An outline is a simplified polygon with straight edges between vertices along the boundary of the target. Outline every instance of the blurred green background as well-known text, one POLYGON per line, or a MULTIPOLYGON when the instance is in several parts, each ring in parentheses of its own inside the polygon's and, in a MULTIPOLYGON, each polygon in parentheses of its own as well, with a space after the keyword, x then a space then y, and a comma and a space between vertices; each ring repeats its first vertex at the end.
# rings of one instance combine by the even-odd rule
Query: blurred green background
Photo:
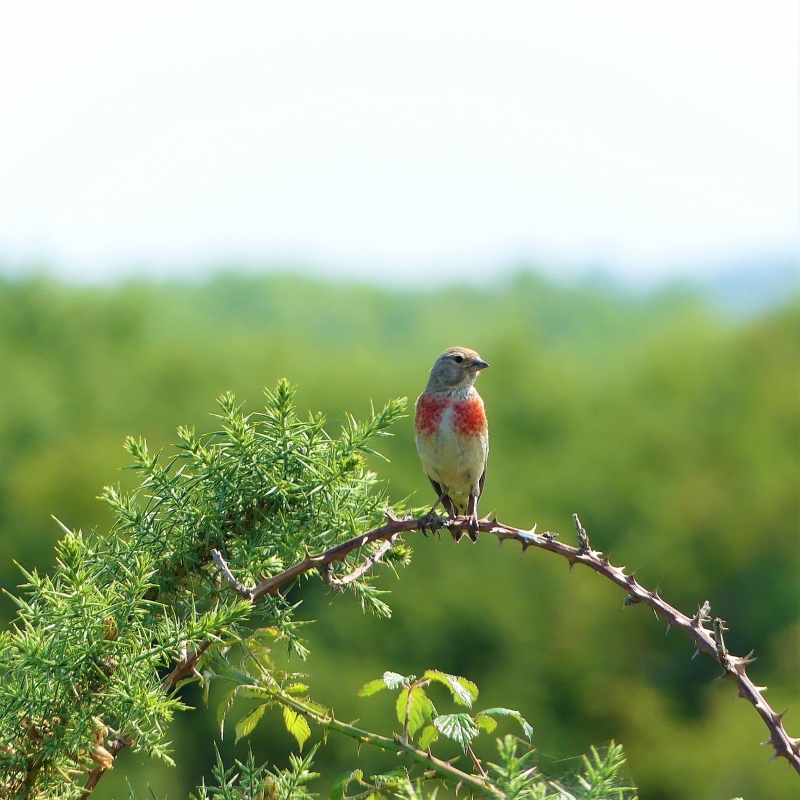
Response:
MULTIPOLYGON (((726 641, 733 652, 759 655, 750 672, 776 709, 791 708, 785 719, 789 732, 800 736, 800 540, 798 536, 800 309, 796 301, 749 318, 721 316, 688 290, 674 289, 637 297, 590 285, 558 287, 527 271, 487 288, 461 287, 411 292, 282 276, 220 274, 201 283, 130 283, 109 288, 77 288, 42 279, 0 282, 0 576, 9 590, 20 580, 12 561, 47 570, 58 531, 51 514, 75 528, 107 528, 110 518, 96 497, 104 484, 131 481, 121 443, 126 434, 143 434, 153 447, 168 446, 179 423, 210 429, 215 396, 230 388, 253 409, 260 406, 262 389, 284 375, 297 384, 300 409, 324 410, 334 430, 347 410, 359 416, 393 396, 417 397, 437 352, 455 343, 473 347, 493 365, 478 382, 490 419, 491 453, 482 513, 494 508, 506 523, 555 530, 572 542, 570 514, 578 511, 593 543, 652 587, 659 583, 666 599, 691 614, 706 598, 731 627, 726 641)), ((692 644, 640 606, 622 609, 622 592, 581 567, 570 574, 561 559, 484 538, 476 545, 411 536, 415 559, 398 581, 387 571, 381 579, 395 613, 390 621, 364 617, 353 597, 332 595, 313 582, 300 595, 312 655, 305 665, 316 700, 335 706, 340 716, 388 731, 391 698, 356 699, 357 688, 386 669, 419 674, 429 666, 464 675, 481 686, 479 704, 517 707, 533 724, 543 767, 563 773, 591 743, 622 741, 643 800, 729 800, 734 797, 782 800, 800 795, 798 780, 782 759, 767 764, 766 730, 751 706, 731 702, 736 691, 707 656, 691 660, 692 644)), ((149 783, 160 797, 183 798, 210 771, 216 734, 213 713, 202 709, 177 719, 172 733, 178 768, 148 764, 126 751, 95 793, 99 800, 126 797, 125 774, 139 791, 149 783)), ((382 447, 391 463, 373 463, 395 496, 424 505, 434 498, 416 458, 409 418, 382 447)), ((317 758, 322 792, 331 778, 355 765, 356 745, 332 736, 317 758)), ((274 713, 264 720, 251 741, 258 758, 283 763, 291 746, 274 713)), ((391 759, 363 750, 365 770, 393 765, 391 759)), ((220 746, 227 756, 247 753, 227 739, 220 746)), ((5 596, 1 610, 8 621, 15 607, 5 596)), ((191 688, 186 701, 200 703, 191 688)))

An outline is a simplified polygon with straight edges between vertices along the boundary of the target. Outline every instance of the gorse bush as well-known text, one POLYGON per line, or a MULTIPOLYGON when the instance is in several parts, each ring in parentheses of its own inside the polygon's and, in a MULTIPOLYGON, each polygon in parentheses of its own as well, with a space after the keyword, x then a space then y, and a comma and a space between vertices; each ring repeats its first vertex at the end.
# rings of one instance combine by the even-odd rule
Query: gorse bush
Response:
MULTIPOLYGON (((335 784, 336 797, 423 797, 431 781, 463 786, 468 795, 509 798, 629 797, 617 778, 623 759, 616 745, 602 757, 593 752, 571 791, 544 777, 531 764, 530 728, 519 712, 503 708, 440 714, 427 693, 431 684, 443 684, 457 704, 471 708, 478 690, 469 680, 432 670, 419 677, 388 674, 364 688, 364 695, 385 687, 398 691, 398 730, 390 736, 358 730, 309 697, 302 676, 279 670, 272 659, 270 644, 282 640, 301 657, 307 654, 288 589, 265 593, 257 602, 232 590, 213 554, 243 586, 251 586, 380 525, 387 507, 386 488, 365 465, 375 443, 403 413, 405 401, 393 401, 361 423, 348 416, 338 437, 328 434, 323 416, 298 417, 290 384, 281 380, 259 413, 245 413, 229 393, 219 399, 219 430, 199 436, 182 427, 174 455, 151 454, 143 440, 129 438, 125 445, 141 478, 139 489, 128 494, 111 487, 103 494, 116 520, 108 535, 64 531, 52 576, 26 573, 16 623, 0 637, 0 796, 9 798, 71 800, 87 795, 124 746, 170 761, 166 731, 176 712, 188 710, 175 693, 183 681, 198 681, 207 692, 216 681, 230 685, 219 714, 222 725, 239 697, 259 701, 236 722, 236 736, 249 736, 269 706, 279 706, 286 725, 301 749, 311 735, 310 723, 408 757, 401 769, 367 778, 356 769, 335 784), (518 720, 527 739, 498 738, 496 761, 482 762, 471 749, 474 737, 493 730, 504 717, 518 720), (463 753, 459 767, 430 753, 437 739, 454 741, 463 753)), ((195 798, 302 800, 309 797, 313 751, 293 757, 287 770, 251 758, 228 767, 218 760, 211 785, 200 787, 195 798)), ((306 570, 297 580, 318 574, 330 585, 351 590, 365 609, 385 617, 391 612, 364 566, 370 556, 396 566, 408 563, 410 551, 398 536, 385 543, 362 540, 324 568, 306 570)))

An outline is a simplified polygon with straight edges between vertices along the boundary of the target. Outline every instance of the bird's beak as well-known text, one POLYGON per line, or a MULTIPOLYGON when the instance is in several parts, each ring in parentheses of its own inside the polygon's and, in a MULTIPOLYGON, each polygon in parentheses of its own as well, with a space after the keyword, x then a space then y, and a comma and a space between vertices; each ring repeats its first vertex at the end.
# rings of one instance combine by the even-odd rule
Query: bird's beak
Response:
POLYGON ((471 368, 476 371, 484 369, 490 366, 489 364, 481 359, 475 359, 472 363, 471 368))

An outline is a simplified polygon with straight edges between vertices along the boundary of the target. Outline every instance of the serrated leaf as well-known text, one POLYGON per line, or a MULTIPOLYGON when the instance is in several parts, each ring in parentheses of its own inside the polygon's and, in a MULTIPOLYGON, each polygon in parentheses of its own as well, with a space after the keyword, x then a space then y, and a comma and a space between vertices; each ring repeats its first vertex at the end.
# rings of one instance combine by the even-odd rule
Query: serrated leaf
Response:
POLYGON ((361 688, 358 692, 358 697, 368 697, 384 689, 388 688, 386 682, 382 679, 376 679, 370 681, 363 686, 361 688))
POLYGON ((409 690, 404 688, 397 697, 396 710, 398 721, 403 725, 408 712, 408 735, 412 736, 427 722, 431 720, 434 710, 431 702, 423 688, 415 687, 411 692, 410 703, 409 699, 409 690))
POLYGON ((459 704, 470 707, 477 698, 479 693, 477 685, 465 678, 453 675, 436 670, 427 670, 423 677, 443 684, 449 689, 455 701, 459 704))
POLYGON ((488 733, 492 733, 497 726, 497 721, 491 717, 479 713, 475 718, 476 723, 488 733))
POLYGON ((217 710, 217 722, 220 728, 220 738, 224 740, 224 725, 226 717, 235 700, 240 687, 236 686, 228 692, 220 703, 217 710))
POLYGON ((301 752, 305 741, 309 738, 311 732, 308 723, 304 717, 287 706, 283 706, 283 718, 287 731, 297 740, 301 752))
POLYGON ((391 690, 395 690, 401 687, 404 683, 412 681, 415 676, 403 676, 397 673, 389 671, 383 673, 382 679, 385 685, 391 690))
POLYGON ((499 707, 482 710, 478 716, 510 716, 516 719, 522 727, 524 735, 530 740, 533 734, 533 728, 521 714, 516 710, 499 707))
POLYGON ((258 706, 243 716, 235 725, 236 740, 237 744, 240 739, 249 735, 254 729, 268 707, 266 704, 258 706))
POLYGON ((465 751, 471 740, 477 736, 480 730, 477 724, 470 715, 463 713, 437 716, 432 723, 441 734, 457 742, 465 751))
POLYGON ((344 800, 349 783, 353 781, 360 781, 363 777, 363 772, 359 768, 350 772, 344 774, 338 777, 331 786, 329 793, 330 800, 344 800))
POLYGON ((435 726, 432 724, 428 724, 422 729, 417 743, 419 748, 424 751, 428 749, 432 743, 438 739, 439 733, 435 726))

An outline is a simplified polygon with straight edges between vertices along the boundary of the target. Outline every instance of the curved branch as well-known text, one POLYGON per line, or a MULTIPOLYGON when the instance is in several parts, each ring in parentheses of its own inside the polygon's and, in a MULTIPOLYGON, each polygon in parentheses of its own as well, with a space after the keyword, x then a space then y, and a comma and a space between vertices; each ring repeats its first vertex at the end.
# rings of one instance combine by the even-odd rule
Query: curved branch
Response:
MULTIPOLYGON (((742 657, 731 655, 722 641, 723 621, 717 618, 717 634, 703 626, 709 619, 710 605, 706 602, 693 617, 688 617, 661 598, 657 590, 649 591, 636 581, 634 574, 625 572, 625 567, 613 566, 603 553, 591 549, 588 536, 576 513, 573 517, 580 546, 575 547, 559 541, 557 533, 521 529, 498 522, 488 517, 479 520, 478 531, 496 536, 500 542, 510 539, 520 542, 523 552, 532 546, 566 558, 571 568, 576 564, 582 564, 619 586, 627 593, 626 604, 643 603, 666 618, 668 626, 679 628, 692 638, 696 647, 695 655, 703 651, 716 660, 723 669, 723 674, 734 678, 738 688, 736 698, 745 698, 753 705, 769 731, 769 737, 764 743, 773 746, 773 757, 785 757, 796 772, 800 775, 800 739, 790 738, 783 725, 782 718, 785 712, 776 713, 762 695, 767 687, 757 686, 746 673, 746 665, 755 660, 752 653, 742 657)), ((267 594, 277 594, 282 587, 311 570, 318 570, 322 576, 332 564, 344 561, 347 555, 370 542, 383 541, 391 543, 400 534, 415 531, 448 530, 456 539, 471 530, 467 517, 446 518, 431 513, 419 518, 398 518, 389 508, 384 525, 345 541, 317 555, 310 555, 298 563, 250 588, 245 587, 231 572, 220 555, 215 560, 234 591, 254 603, 267 594)), ((198 659, 212 645, 212 640, 204 639, 195 650, 183 656, 161 684, 165 691, 172 691, 181 680, 194 672, 198 659)), ((362 570, 357 578, 377 563, 380 549, 355 570, 362 570)), ((90 774, 90 780, 99 770, 99 774, 90 787, 87 781, 85 797, 105 770, 97 766, 90 774)))

